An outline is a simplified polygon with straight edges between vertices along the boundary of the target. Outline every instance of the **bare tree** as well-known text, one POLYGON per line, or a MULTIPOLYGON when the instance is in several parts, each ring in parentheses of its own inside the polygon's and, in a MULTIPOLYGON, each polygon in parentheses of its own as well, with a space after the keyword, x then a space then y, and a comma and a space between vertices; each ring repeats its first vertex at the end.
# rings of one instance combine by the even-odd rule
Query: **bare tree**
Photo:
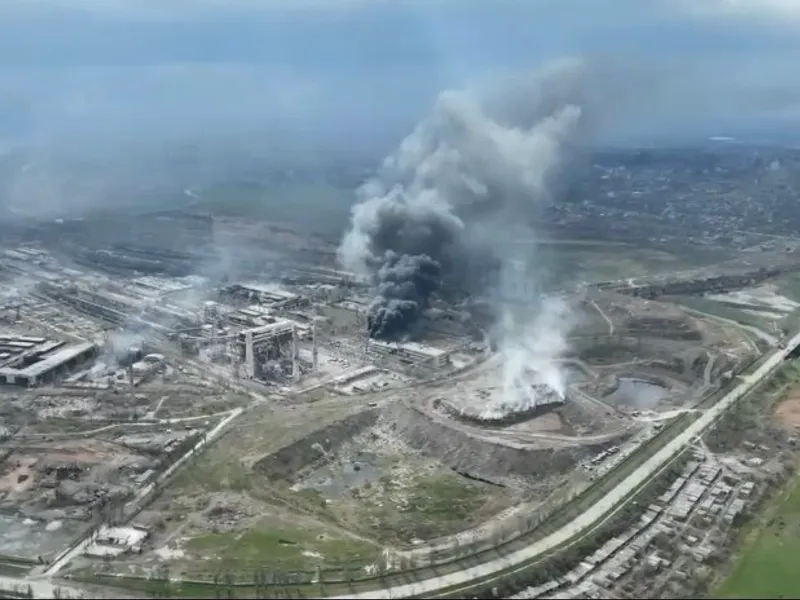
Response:
POLYGON ((264 591, 264 587, 263 574, 260 570, 256 569, 253 573, 253 577, 254 593, 257 598, 263 598, 262 592, 264 591))
POLYGON ((220 574, 216 571, 213 576, 213 584, 215 599, 218 600, 221 598, 220 587, 220 574))
POLYGON ((227 589, 227 599, 232 599, 235 597, 234 582, 235 584, 234 578, 232 573, 228 571, 225 573, 224 578, 227 589))
POLYGON ((160 565, 157 571, 157 578, 161 588, 162 588, 163 597, 167 598, 170 596, 171 576, 169 564, 165 563, 160 565))

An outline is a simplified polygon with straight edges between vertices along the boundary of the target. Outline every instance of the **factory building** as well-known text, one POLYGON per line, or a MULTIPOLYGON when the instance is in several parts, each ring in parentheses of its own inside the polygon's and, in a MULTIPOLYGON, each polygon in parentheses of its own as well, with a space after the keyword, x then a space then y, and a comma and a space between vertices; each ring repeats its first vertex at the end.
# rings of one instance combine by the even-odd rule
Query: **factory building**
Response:
POLYGON ((276 309, 290 309, 302 307, 308 301, 299 295, 269 284, 247 282, 235 284, 225 287, 220 293, 221 297, 232 300, 265 306, 276 309))
POLYGON ((291 378, 295 380, 299 378, 297 335, 297 328, 294 322, 286 320, 278 320, 276 322, 238 332, 236 339, 239 356, 243 362, 246 377, 250 379, 266 379, 266 368, 269 363, 281 369, 287 362, 291 369, 291 378))
POLYGON ((428 346, 414 342, 401 342, 395 343, 372 339, 368 341, 368 350, 373 353, 382 356, 393 356, 404 362, 416 364, 422 364, 437 368, 442 368, 447 364, 449 353, 445 350, 428 346))
POLYGON ((32 386, 43 383, 50 383, 67 374, 80 365, 98 354, 99 349, 95 344, 87 342, 68 346, 64 341, 48 340, 44 338, 4 335, 0 335, 0 382, 7 385, 32 386))
POLYGON ((103 294, 98 291, 78 287, 48 284, 40 284, 39 288, 40 292, 85 314, 99 317, 110 323, 121 325, 127 321, 129 313, 133 311, 132 301, 122 300, 119 296, 113 297, 103 294))
POLYGON ((162 333, 172 328, 182 328, 196 326, 197 317, 190 312, 171 305, 156 303, 103 288, 78 285, 67 285, 44 283, 39 285, 38 291, 81 312, 93 317, 98 317, 117 326, 135 327, 162 333))

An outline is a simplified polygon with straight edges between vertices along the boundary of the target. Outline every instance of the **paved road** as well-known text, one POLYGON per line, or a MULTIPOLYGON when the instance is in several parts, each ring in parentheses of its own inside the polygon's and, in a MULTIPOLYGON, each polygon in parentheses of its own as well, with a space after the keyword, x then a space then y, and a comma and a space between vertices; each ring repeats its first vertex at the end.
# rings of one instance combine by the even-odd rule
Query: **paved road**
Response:
POLYGON ((589 301, 602 318, 605 320, 608 325, 609 330, 608 333, 609 336, 613 336, 615 332, 615 328, 614 324, 612 320, 593 299, 589 301))
POLYGON ((693 423, 623 481, 611 492, 582 515, 555 533, 527 547, 500 558, 464 570, 414 583, 396 586, 392 588, 342 596, 336 598, 393 599, 417 596, 427 596, 449 587, 468 584, 473 581, 496 574, 510 567, 522 564, 546 553, 595 525, 613 508, 648 480, 715 421, 738 400, 769 374, 789 354, 790 349, 800 344, 800 332, 787 343, 787 348, 774 351, 760 368, 747 377, 716 404, 705 412, 693 423))
POLYGON ((84 437, 89 437, 100 433, 118 428, 127 428, 148 427, 153 428, 165 425, 187 424, 197 421, 209 421, 224 415, 229 415, 232 410, 226 410, 204 415, 133 421, 122 421, 92 429, 62 434, 44 433, 37 433, 27 434, 13 438, 13 443, 0 445, 0 449, 11 448, 18 448, 26 442, 39 441, 45 440, 49 442, 56 441, 67 441, 84 437))
MULTIPOLYGON (((742 329, 754 335, 766 343, 770 346, 775 347, 779 341, 777 337, 770 334, 754 326, 741 323, 737 321, 692 308, 682 305, 680 306, 688 313, 693 313, 710 319, 725 323, 737 328, 742 329)), ((758 348, 748 335, 748 339, 751 343, 751 346, 757 354, 758 348)))
POLYGON ((0 576, 0 589, 11 592, 20 591, 25 592, 29 585, 34 598, 55 598, 58 594, 63 598, 69 598, 92 597, 85 593, 87 592, 58 583, 51 583, 45 580, 21 579, 10 577, 0 576), (55 593, 58 588, 59 594, 55 593))

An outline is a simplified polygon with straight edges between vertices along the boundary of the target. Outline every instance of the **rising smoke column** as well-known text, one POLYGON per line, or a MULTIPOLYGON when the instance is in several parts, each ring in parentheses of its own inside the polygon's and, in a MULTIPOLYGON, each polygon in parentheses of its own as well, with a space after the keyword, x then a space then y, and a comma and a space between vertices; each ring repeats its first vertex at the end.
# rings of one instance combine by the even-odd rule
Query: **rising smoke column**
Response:
POLYGON ((377 274, 378 285, 377 294, 373 300, 368 312, 368 328, 370 336, 377 338, 393 337, 406 329, 407 323, 415 321, 419 316, 419 312, 437 287, 441 272, 441 265, 426 255, 399 255, 389 249, 384 256, 385 260, 377 274))
POLYGON ((551 182, 559 173, 567 153, 583 126, 583 63, 566 60, 532 76, 509 79, 485 94, 462 91, 449 91, 441 93, 432 111, 384 162, 376 177, 360 188, 359 201, 353 210, 351 227, 340 246, 339 257, 344 266, 372 282, 377 292, 369 308, 370 336, 394 339, 406 335, 427 305, 432 294, 445 284, 475 292, 472 278, 477 266, 491 263, 493 259, 502 260, 499 242, 505 239, 508 225, 530 218, 536 209, 549 199, 551 182))

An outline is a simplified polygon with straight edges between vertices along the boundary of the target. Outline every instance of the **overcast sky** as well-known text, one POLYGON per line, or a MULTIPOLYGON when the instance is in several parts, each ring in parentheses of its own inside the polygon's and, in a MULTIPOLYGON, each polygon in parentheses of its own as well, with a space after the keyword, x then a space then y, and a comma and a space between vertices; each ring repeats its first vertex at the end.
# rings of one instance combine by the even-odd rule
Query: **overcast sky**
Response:
POLYGON ((616 123, 608 136, 644 142, 665 135, 721 134, 753 130, 787 131, 800 123, 800 0, 97 0, 4 0, 0 4, 0 140, 84 145, 101 140, 143 145, 158 139, 212 136, 222 132, 238 135, 313 136, 346 146, 402 131, 426 110, 439 90, 486 78, 498 72, 522 71, 562 56, 585 56, 620 65, 631 74, 619 82, 637 101, 624 123, 616 123))

